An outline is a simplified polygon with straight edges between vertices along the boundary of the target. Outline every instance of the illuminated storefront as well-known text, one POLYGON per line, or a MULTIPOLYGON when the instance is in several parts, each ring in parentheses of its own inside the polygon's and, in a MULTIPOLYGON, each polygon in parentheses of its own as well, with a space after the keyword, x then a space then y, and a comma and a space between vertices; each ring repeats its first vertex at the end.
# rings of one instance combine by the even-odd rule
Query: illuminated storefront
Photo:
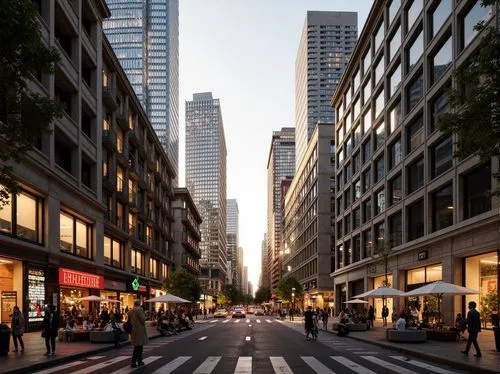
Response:
POLYGON ((22 309, 22 303, 23 297, 22 293, 23 287, 23 269, 22 262, 11 259, 0 257, 0 322, 10 325, 11 319, 9 316, 13 311, 13 307, 17 305, 22 309))
MULTIPOLYGON (((406 284, 405 291, 408 292, 433 282, 442 280, 442 264, 434 264, 436 265, 431 265, 408 270, 406 272, 406 284)), ((425 310, 430 318, 437 317, 438 309, 437 300, 434 296, 424 297, 413 297, 407 298, 407 306, 411 308, 416 308, 418 312, 418 316, 419 320, 422 319, 422 314, 425 310)))
MULTIPOLYGON (((383 298, 373 298, 373 303, 375 314, 376 319, 382 319, 383 298)), ((385 275, 374 278, 374 289, 381 287, 385 285, 385 275)), ((388 308, 389 313, 388 319, 390 322, 393 311, 393 298, 386 298, 386 304, 388 308)), ((393 278, 392 274, 388 274, 387 286, 392 288, 393 284, 393 278)))

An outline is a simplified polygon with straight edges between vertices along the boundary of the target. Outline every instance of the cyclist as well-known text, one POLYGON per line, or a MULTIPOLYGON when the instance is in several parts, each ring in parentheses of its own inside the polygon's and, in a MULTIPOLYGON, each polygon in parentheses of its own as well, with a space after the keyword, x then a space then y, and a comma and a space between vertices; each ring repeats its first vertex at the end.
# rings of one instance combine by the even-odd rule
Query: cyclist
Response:
POLYGON ((313 311, 311 306, 308 306, 307 310, 304 313, 304 319, 306 336, 306 340, 310 340, 309 335, 313 333, 314 325, 314 319, 315 315, 313 311))

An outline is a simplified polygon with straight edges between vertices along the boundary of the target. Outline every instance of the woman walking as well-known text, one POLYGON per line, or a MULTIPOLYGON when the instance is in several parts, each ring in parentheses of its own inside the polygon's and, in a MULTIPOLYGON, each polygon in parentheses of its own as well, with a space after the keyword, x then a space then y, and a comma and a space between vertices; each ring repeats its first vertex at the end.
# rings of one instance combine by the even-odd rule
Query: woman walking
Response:
POLYGON ((21 352, 24 352, 24 344, 22 336, 23 336, 25 328, 25 319, 18 306, 13 307, 12 322, 11 324, 12 328, 12 334, 14 346, 15 348, 13 352, 18 352, 18 340, 21 347, 21 352))

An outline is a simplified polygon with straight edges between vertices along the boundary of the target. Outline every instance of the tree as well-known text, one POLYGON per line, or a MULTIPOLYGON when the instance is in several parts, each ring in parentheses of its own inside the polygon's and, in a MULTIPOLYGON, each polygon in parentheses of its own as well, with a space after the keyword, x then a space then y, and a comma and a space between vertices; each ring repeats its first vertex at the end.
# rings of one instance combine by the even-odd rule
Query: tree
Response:
POLYGON ((227 284, 222 287, 222 290, 218 297, 218 304, 232 306, 230 305, 235 305, 240 304, 243 300, 243 294, 239 288, 232 286, 234 285, 227 284))
MULTIPOLYGON (((454 156, 462 159, 471 155, 477 155, 484 161, 489 160, 494 156, 500 155, 500 30, 487 26, 483 21, 474 27, 479 32, 484 32, 484 37, 481 42, 481 46, 476 53, 465 66, 455 69, 453 73, 454 84, 447 91, 450 111, 437 116, 437 127, 441 132, 457 134, 457 149, 454 156)), ((489 6, 494 4, 496 0, 481 0, 481 6, 489 6)))
POLYGON ((499 302, 497 288, 495 287, 484 295, 481 298, 480 306, 481 310, 481 318, 483 322, 484 327, 486 327, 486 324, 491 321, 491 313, 493 309, 498 310, 499 302))
POLYGON ((260 287, 256 292, 254 301, 255 301, 256 304, 260 304, 270 300, 271 298, 271 292, 269 288, 265 287, 260 287))
POLYGON ((292 293, 293 291, 295 300, 302 298, 303 294, 303 290, 301 285, 296 278, 289 276, 281 279, 278 284, 276 289, 276 293, 281 300, 287 302, 291 302, 293 298, 292 297, 292 293), (293 287, 296 290, 292 290, 293 287))
POLYGON ((179 270, 174 272, 173 272, 169 278, 164 281, 163 287, 165 291, 176 296, 180 297, 195 303, 199 300, 202 290, 200 283, 197 277, 190 273, 183 268, 179 270))
POLYGON ((250 294, 244 294, 242 297, 242 301, 244 305, 248 305, 253 303, 254 301, 254 297, 250 294))
MULTIPOLYGON (((390 287, 391 285, 388 280, 388 266, 389 258, 392 253, 392 241, 390 240, 381 239, 374 243, 373 242, 371 247, 372 251, 372 257, 378 260, 379 263, 383 265, 384 271, 384 279, 383 286, 390 287)), ((386 297, 382 297, 383 301, 383 305, 386 306, 386 297)))
POLYGON ((32 0, 0 0, 0 145, 0 208, 7 203, 10 193, 17 193, 19 187, 14 176, 12 167, 9 162, 20 162, 34 145, 38 136, 50 130, 51 122, 62 115, 62 105, 56 100, 31 92, 29 87, 31 82, 42 73, 53 74, 55 65, 59 59, 58 50, 52 47, 47 47, 42 40, 38 18, 38 11, 32 0))

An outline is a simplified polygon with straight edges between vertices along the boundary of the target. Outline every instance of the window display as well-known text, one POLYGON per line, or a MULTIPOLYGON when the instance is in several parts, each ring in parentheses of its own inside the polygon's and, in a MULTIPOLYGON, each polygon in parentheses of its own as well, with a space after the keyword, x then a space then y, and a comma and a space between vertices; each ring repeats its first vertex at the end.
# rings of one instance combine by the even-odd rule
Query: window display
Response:
POLYGON ((38 322, 43 321, 44 314, 45 299, 45 272, 42 270, 30 268, 28 271, 28 299, 29 303, 28 308, 28 322, 38 322))

